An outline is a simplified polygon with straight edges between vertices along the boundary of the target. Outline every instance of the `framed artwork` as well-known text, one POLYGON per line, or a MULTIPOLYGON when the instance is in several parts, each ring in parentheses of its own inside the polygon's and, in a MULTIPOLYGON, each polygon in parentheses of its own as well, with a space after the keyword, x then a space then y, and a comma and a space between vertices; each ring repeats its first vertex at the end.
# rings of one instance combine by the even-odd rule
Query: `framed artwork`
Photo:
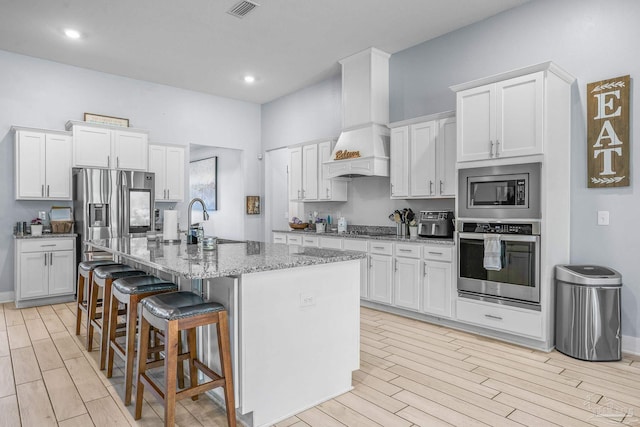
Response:
POLYGON ((89 123, 93 123, 111 125, 123 127, 129 127, 129 119, 115 117, 107 116, 91 113, 84 112, 84 121, 89 123))
POLYGON ((189 165, 189 181, 190 199, 197 197, 202 199, 205 203, 206 207, 208 211, 213 211, 217 210, 217 163, 218 157, 216 156, 199 160, 191 161, 189 165))
POLYGON ((260 214, 260 196, 247 196, 246 199, 246 213, 250 215, 256 214, 260 214))

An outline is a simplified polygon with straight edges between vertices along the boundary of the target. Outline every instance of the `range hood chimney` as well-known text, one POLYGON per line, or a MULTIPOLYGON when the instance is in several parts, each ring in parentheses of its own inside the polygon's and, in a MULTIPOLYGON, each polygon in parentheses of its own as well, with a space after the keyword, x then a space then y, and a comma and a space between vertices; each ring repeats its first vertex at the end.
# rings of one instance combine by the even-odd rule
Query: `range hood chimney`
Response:
POLYGON ((323 163, 324 173, 329 178, 367 176, 389 176, 389 147, 390 133, 387 126, 389 115, 389 54, 374 48, 370 48, 340 61, 342 68, 342 132, 328 161, 323 163))

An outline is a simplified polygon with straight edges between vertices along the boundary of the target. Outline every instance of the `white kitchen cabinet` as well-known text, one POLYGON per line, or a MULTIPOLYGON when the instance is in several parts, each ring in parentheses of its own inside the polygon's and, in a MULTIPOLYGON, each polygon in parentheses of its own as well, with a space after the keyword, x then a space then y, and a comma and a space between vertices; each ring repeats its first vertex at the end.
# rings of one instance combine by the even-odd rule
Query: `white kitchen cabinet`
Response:
POLYGON ((327 140, 318 142, 309 143, 294 147, 289 149, 289 200, 307 202, 314 201, 347 201, 347 181, 338 179, 327 179, 324 173, 323 162, 330 160, 334 140, 327 140))
POLYGON ((302 237, 302 246, 307 247, 319 247, 319 237, 316 235, 305 235, 303 236, 302 237))
POLYGON ((325 249, 329 249, 342 250, 343 248, 343 239, 334 237, 320 236, 319 241, 319 247, 325 249))
POLYGON ((129 129, 125 130, 114 126, 96 125, 83 122, 69 121, 66 126, 67 130, 72 130, 73 136, 73 167, 87 167, 148 171, 148 135, 145 131, 129 129))
POLYGON ((455 139, 456 135, 455 128, 456 119, 449 112, 437 115, 425 117, 399 123, 391 131, 391 198, 407 199, 412 198, 430 198, 453 197, 455 193, 455 139))
POLYGON ((543 316, 541 312, 532 310, 513 307, 487 302, 471 300, 466 298, 457 298, 457 320, 467 323, 529 337, 534 338, 539 338, 543 336, 543 316))
POLYGON ((394 297, 393 301, 395 306, 407 309, 415 310, 419 310, 420 306, 420 287, 421 283, 420 279, 421 263, 419 259, 406 258, 402 257, 395 257, 394 262, 394 297))
POLYGON ((71 137, 68 133, 33 129, 14 128, 15 134, 15 195, 17 200, 71 200, 71 174, 72 142, 71 137))
POLYGON ((75 291, 75 238, 35 238, 31 239, 15 239, 15 262, 16 304, 17 308, 36 305, 73 300, 75 291))
POLYGON ((278 243, 287 244, 287 234, 283 233, 278 233, 274 232, 273 235, 273 243, 278 243))
POLYGON ((448 318, 452 317, 452 290, 455 286, 453 279, 453 249, 449 247, 433 246, 424 246, 423 251, 422 305, 422 311, 431 315, 448 318))
POLYGON ((183 201, 184 197, 185 157, 185 149, 181 146, 170 146, 150 144, 148 157, 149 171, 155 173, 155 201, 169 201, 174 202, 183 201))
POLYGON ((298 234, 288 234, 287 237, 287 244, 292 245, 302 245, 302 235, 298 234))
POLYGON ((381 255, 370 253, 369 258, 369 300, 390 305, 392 301, 393 271, 392 264, 392 256, 381 255))
POLYGON ((539 71, 534 73, 519 76, 488 84, 459 91, 457 95, 457 113, 458 117, 457 134, 457 158, 458 162, 504 158, 539 154, 543 153, 543 137, 544 71, 539 71))

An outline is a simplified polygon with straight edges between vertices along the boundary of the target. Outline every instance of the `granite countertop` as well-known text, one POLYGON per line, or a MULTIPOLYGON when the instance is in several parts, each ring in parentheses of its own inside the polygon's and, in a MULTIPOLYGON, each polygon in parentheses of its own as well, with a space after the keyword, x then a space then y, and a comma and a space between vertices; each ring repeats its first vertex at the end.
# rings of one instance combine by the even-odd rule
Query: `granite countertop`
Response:
POLYGON ((400 237, 393 234, 370 234, 360 233, 356 234, 332 232, 318 233, 313 230, 292 230, 271 230, 275 232, 305 235, 311 235, 357 239, 378 240, 407 243, 442 245, 455 245, 454 239, 434 238, 418 237, 414 239, 407 237, 400 237))
POLYGON ((184 236, 178 245, 143 238, 117 238, 88 241, 91 246, 123 257, 158 270, 188 278, 209 278, 231 276, 236 276, 244 274, 353 260, 366 257, 365 253, 349 251, 342 251, 250 241, 222 241, 214 251, 203 251, 201 245, 187 245, 184 236))
POLYGON ((77 234, 73 233, 47 233, 40 235, 36 236, 28 234, 29 235, 21 235, 23 236, 14 235, 14 239, 30 239, 53 238, 73 238, 77 237, 77 234))

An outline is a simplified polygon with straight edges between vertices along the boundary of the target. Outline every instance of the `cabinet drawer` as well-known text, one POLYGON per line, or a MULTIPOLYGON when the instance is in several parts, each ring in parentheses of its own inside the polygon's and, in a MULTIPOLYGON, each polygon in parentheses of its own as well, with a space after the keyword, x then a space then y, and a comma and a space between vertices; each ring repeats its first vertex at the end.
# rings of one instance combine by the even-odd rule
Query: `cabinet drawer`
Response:
POLYGON ((421 247, 420 245, 396 243, 395 254, 397 256, 413 258, 420 258, 421 254, 421 247))
POLYGON ((453 248, 444 246, 424 246, 424 259, 427 260, 446 261, 451 262, 452 258, 453 248))
POLYGON ((457 318, 462 321, 497 330, 500 330, 520 335, 538 338, 542 336, 542 316, 540 312, 527 310, 524 309, 520 310, 490 303, 478 302, 461 298, 457 300, 457 318))
POLYGON ((301 245, 302 243, 302 236, 300 235, 293 235, 289 234, 288 236, 287 234, 287 243, 290 244, 301 245))
POLYGON ((344 249, 347 250, 366 252, 368 251, 368 241, 366 240, 352 239, 345 239, 344 242, 344 249))
POLYGON ((393 254, 393 243, 391 242, 372 241, 370 247, 370 253, 374 254, 391 255, 393 254))
POLYGON ((282 233, 273 233, 273 243, 281 243, 286 244, 287 242, 287 235, 282 233))
POLYGON ((343 240, 344 239, 338 238, 324 237, 320 237, 319 247, 322 248, 331 249, 342 250, 343 240))
POLYGON ((19 247, 22 252, 43 252, 63 250, 72 250, 74 246, 74 239, 70 238, 53 238, 51 239, 41 238, 35 239, 26 239, 20 243, 19 247))
POLYGON ((318 247, 319 245, 319 237, 317 236, 303 236, 302 239, 302 245, 308 247, 318 247))

